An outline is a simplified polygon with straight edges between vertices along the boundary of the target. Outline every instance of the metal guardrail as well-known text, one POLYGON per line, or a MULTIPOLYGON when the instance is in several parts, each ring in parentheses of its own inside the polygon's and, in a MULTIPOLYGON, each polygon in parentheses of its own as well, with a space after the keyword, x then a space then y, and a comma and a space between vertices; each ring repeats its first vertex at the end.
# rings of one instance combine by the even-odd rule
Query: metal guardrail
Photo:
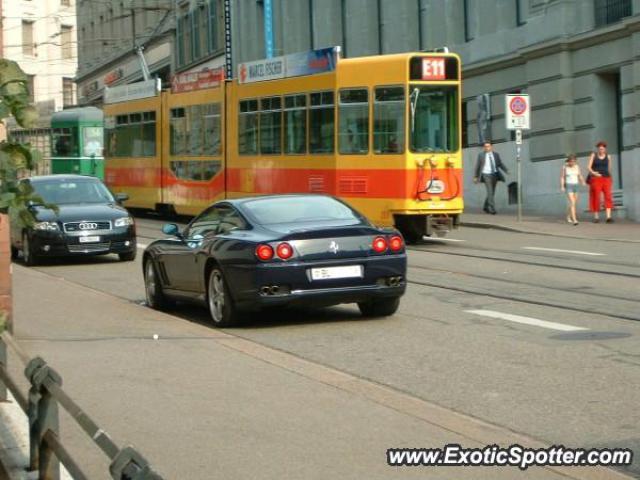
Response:
POLYGON ((17 344, 8 331, 0 334, 0 401, 7 399, 7 389, 11 392, 19 405, 27 416, 29 421, 30 471, 38 471, 38 480, 60 480, 60 462, 75 480, 85 480, 89 478, 60 441, 59 406, 63 407, 92 440, 107 456, 111 461, 109 471, 113 480, 162 480, 161 476, 154 472, 145 458, 132 447, 119 448, 106 432, 95 423, 85 411, 64 392, 60 375, 54 370, 40 357, 30 358, 17 344), (7 371, 7 345, 12 348, 26 367, 24 372, 31 385, 26 398, 7 371))

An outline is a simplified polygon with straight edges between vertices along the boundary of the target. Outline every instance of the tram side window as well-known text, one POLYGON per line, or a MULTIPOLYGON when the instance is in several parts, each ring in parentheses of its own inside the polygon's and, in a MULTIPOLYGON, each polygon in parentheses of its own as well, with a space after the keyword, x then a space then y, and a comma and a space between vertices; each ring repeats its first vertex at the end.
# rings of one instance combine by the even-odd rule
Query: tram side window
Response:
POLYGON ((115 140, 115 156, 120 157, 124 157, 131 156, 132 147, 132 143, 129 132, 129 115, 116 115, 115 140))
POLYGON ((67 128, 57 128, 52 131, 53 140, 52 144, 53 150, 53 155, 64 157, 78 156, 77 127, 71 127, 67 128))
MULTIPOLYGON (((106 147, 109 156, 120 157, 134 157, 155 156, 156 146, 156 133, 155 112, 144 112, 142 113, 136 113, 116 115, 115 120, 115 126, 106 130, 107 143, 106 147)), ((111 119, 106 123, 111 124, 111 119)))
POLYGON ((151 111, 142 113, 142 130, 143 152, 143 156, 155 156, 156 152, 156 121, 155 112, 151 111))
POLYGON ((281 145, 282 116, 281 101, 281 97, 269 97, 260 100, 261 106, 259 124, 260 135, 259 138, 261 154, 280 154, 282 150, 281 145))
POLYGON ((202 105, 202 111, 204 126, 204 155, 221 155, 221 112, 219 103, 202 105))
POLYGON ((202 109, 200 105, 193 105, 188 107, 187 122, 187 128, 189 132, 189 136, 188 155, 202 155, 204 142, 203 136, 204 132, 203 123, 202 109))
POLYGON ((257 154, 258 150, 258 100, 245 100, 239 102, 238 133, 238 149, 240 154, 251 155, 257 154))
POLYGON ((402 153, 404 150, 404 131, 405 97, 404 88, 400 86, 396 87, 378 87, 375 89, 374 108, 374 121, 373 134, 374 150, 375 154, 402 153))
POLYGON ((284 96, 285 108, 284 122, 285 136, 285 154, 302 154, 306 153, 306 127, 307 123, 306 100, 306 95, 301 94, 297 95, 284 96))
POLYGON ((369 129, 369 116, 368 93, 367 89, 346 89, 340 91, 339 120, 339 152, 342 154, 362 154, 368 152, 369 129))
POLYGON ((320 154, 333 153, 334 149, 334 93, 330 91, 324 92, 311 93, 309 96, 310 103, 309 116, 309 149, 310 153, 320 154))
POLYGON ((186 116, 184 108, 173 108, 170 113, 170 153, 173 155, 177 155, 186 154, 187 148, 187 139, 186 116))

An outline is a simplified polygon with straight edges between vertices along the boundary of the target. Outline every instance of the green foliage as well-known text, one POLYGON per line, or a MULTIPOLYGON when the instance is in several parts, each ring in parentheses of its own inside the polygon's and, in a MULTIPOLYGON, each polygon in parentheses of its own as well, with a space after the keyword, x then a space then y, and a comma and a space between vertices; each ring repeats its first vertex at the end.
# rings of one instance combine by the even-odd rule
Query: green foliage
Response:
MULTIPOLYGON (((30 224, 34 222, 33 216, 27 207, 31 203, 43 204, 43 199, 35 195, 32 188, 28 185, 22 185, 18 181, 22 173, 33 169, 35 165, 41 158, 41 154, 29 145, 3 141, 0 145, 0 213, 7 212, 10 206, 17 216, 26 224, 30 224)), ((30 128, 36 125, 38 116, 35 107, 30 104, 29 93, 27 85, 27 77, 16 62, 0 58, 0 120, 12 115, 20 126, 24 128, 30 128)), ((56 208, 50 205, 45 205, 51 208, 56 208)))
POLYGON ((6 327, 7 319, 7 317, 6 312, 0 310, 0 334, 2 334, 6 327))

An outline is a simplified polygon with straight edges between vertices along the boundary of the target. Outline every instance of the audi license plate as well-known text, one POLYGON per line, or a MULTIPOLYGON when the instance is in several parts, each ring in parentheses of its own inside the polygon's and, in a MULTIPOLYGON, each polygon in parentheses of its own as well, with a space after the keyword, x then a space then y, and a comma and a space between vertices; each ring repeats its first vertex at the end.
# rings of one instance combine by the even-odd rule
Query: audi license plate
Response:
POLYGON ((361 278, 363 275, 363 266, 359 265, 353 266, 343 266, 335 267, 315 268, 311 269, 311 276, 312 280, 338 279, 349 278, 361 278))
POLYGON ((84 237, 79 237, 79 242, 82 243, 93 243, 101 241, 99 236, 82 236, 84 237))

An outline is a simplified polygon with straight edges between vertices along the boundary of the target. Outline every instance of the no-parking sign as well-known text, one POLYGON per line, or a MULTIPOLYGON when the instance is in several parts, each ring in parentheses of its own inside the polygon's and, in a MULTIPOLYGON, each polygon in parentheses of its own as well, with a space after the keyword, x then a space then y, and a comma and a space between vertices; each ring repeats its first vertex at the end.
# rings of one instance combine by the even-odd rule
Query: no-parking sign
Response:
POLYGON ((511 130, 518 129, 530 129, 530 107, 529 96, 526 94, 507 94, 506 97, 505 114, 506 124, 506 128, 511 130))

